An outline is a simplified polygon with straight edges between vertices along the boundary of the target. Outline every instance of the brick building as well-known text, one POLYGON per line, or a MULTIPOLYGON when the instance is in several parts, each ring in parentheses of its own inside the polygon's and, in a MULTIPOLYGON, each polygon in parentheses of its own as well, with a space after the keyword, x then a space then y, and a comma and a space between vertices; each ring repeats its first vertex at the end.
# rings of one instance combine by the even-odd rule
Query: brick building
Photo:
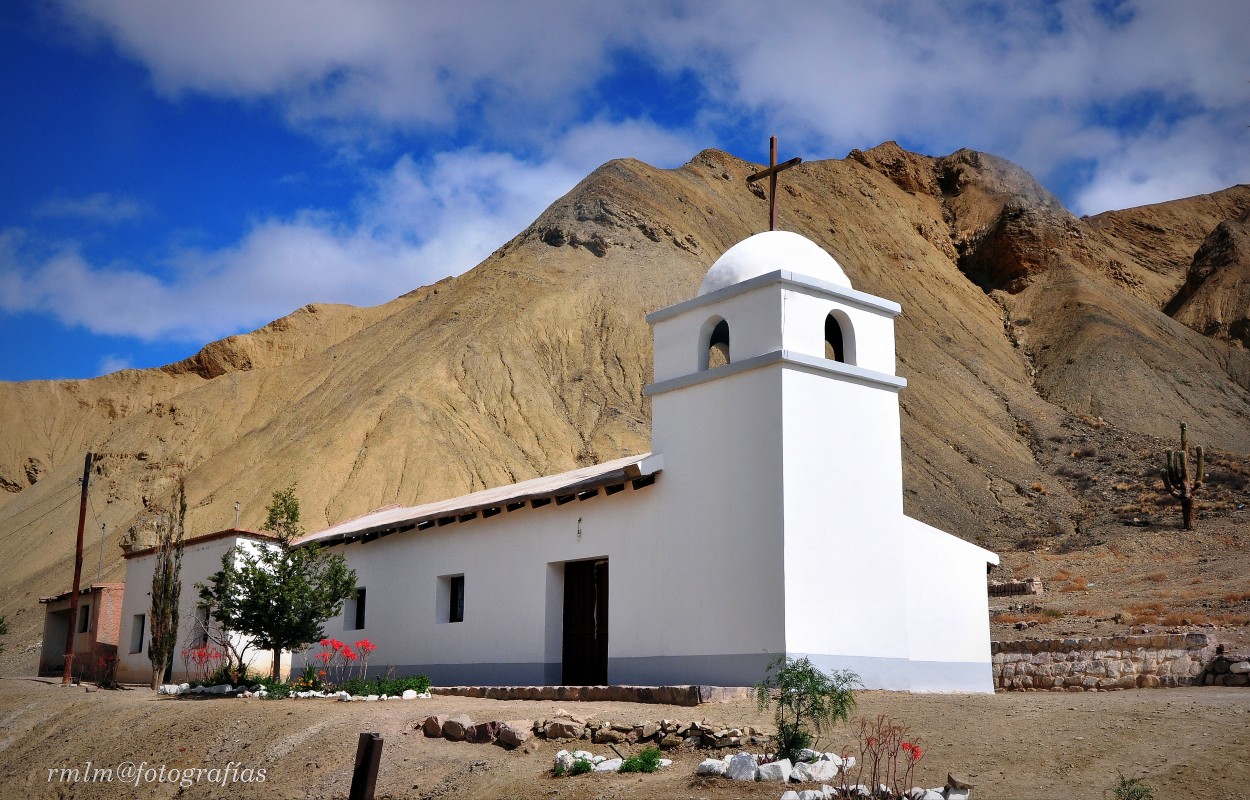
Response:
MULTIPOLYGON (((80 589, 77 620, 73 621, 75 625, 73 673, 75 677, 94 681, 102 659, 117 657, 118 651, 124 583, 96 583, 80 589)), ((45 608, 45 623, 39 666, 39 675, 61 675, 64 669, 66 641, 70 623, 70 603, 72 590, 59 595, 39 599, 45 608)))

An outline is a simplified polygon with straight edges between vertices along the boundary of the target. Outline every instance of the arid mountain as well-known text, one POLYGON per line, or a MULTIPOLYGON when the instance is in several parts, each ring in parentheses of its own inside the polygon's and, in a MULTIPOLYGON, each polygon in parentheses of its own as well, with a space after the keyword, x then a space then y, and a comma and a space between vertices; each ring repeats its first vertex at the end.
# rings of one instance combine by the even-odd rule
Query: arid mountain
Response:
MULTIPOLYGON (((158 370, 129 370, 92 380, 0 384, 0 609, 13 631, 4 659, 29 666, 41 619, 36 597, 66 590, 70 578, 79 476, 87 449, 103 455, 92 475, 86 580, 95 579, 100 526, 105 524, 104 578, 121 579, 119 540, 168 494, 170 475, 185 468, 193 535, 232 526, 237 500, 243 527, 257 527, 273 490, 295 483, 309 529, 389 504, 427 501, 647 450, 650 408, 640 393, 650 376, 650 332, 644 314, 692 296, 709 266, 726 248, 767 225, 767 200, 744 179, 759 166, 708 149, 677 170, 659 170, 629 159, 602 166, 477 268, 372 309, 312 305, 250 334, 210 344, 194 358, 158 370)), ((1247 217, 1250 187, 1238 186, 1210 195, 1078 220, 1022 169, 993 156, 966 150, 936 159, 885 145, 838 160, 810 161, 784 173, 780 225, 815 240, 837 258, 856 287, 900 302, 897 371, 910 381, 902 397, 907 510, 911 515, 990 547, 1008 549, 1045 540, 1080 548, 1111 504, 1065 464, 1099 442, 1104 463, 1125 462, 1120 474, 1147 487, 1160 437, 1174 438, 1178 420, 1189 420, 1192 440, 1236 454, 1250 452, 1250 355, 1247 351, 1247 217)), ((1231 478, 1225 489, 1244 494, 1246 486, 1231 478)))

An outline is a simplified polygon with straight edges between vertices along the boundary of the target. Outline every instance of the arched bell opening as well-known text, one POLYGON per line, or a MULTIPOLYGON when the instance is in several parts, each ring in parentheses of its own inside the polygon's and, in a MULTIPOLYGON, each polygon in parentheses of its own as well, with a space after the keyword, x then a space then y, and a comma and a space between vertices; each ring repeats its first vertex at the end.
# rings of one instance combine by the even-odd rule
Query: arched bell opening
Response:
POLYGON ((730 340, 729 325, 727 321, 720 317, 714 317, 706 322, 703 327, 702 345, 700 353, 700 370, 714 369, 730 363, 730 340))
POLYGON ((844 312, 835 310, 829 313, 825 320, 825 327, 824 357, 830 360, 855 365, 854 331, 849 319, 844 312))

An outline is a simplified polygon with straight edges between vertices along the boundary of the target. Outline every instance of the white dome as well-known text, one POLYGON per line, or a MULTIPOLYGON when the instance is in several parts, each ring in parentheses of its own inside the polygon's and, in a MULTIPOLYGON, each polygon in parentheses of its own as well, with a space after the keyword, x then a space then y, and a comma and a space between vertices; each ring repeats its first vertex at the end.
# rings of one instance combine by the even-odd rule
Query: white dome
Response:
POLYGON ((852 288, 849 280, 836 260, 814 242, 798 234, 787 231, 768 231, 751 236, 730 248, 714 263, 701 285, 697 295, 703 295, 757 276, 783 269, 848 288, 852 288))

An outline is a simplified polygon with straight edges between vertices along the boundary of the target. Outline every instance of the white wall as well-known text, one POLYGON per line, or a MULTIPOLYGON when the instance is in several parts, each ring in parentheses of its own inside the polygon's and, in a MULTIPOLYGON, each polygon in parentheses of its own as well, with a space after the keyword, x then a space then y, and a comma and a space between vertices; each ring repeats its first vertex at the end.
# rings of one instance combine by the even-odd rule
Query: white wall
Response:
POLYGON ((1000 563, 997 555, 940 530, 904 516, 905 571, 908 588, 908 625, 911 660, 928 665, 927 670, 913 670, 912 691, 960 691, 993 692, 986 565, 1000 563))

